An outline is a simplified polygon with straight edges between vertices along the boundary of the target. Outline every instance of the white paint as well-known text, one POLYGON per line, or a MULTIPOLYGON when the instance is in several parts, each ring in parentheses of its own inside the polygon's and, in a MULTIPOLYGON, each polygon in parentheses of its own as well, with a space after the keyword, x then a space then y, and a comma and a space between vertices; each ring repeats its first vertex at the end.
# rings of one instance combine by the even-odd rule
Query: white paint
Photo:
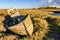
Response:
POLYGON ((8 15, 12 16, 10 17, 20 16, 20 15, 17 8, 15 7, 13 7, 15 8, 11 9, 8 10, 8 15), (10 11, 12 11, 12 13, 15 13, 13 14, 11 15, 10 11), (16 9, 16 12, 13 12, 15 11, 12 9, 15 9, 16 9))

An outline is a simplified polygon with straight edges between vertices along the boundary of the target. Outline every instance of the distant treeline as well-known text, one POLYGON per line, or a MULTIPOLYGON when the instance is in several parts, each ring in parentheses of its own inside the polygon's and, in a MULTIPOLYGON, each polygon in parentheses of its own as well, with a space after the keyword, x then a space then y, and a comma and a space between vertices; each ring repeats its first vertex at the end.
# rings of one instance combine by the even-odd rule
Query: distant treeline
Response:
POLYGON ((44 8, 47 9, 56 9, 58 7, 39 7, 38 9, 44 8))
MULTIPOLYGON (((37 9, 58 9, 57 8, 59 7, 40 7, 38 8, 37 9)), ((35 10, 36 8, 32 8, 35 10)))

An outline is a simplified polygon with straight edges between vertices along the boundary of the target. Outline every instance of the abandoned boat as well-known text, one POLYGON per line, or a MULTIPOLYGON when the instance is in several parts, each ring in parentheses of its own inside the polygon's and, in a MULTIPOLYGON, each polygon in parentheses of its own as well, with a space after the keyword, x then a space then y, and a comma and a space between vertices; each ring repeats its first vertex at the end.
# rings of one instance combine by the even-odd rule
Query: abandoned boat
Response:
POLYGON ((29 35, 27 34, 32 35, 33 31, 33 24, 31 19, 29 15, 26 15, 24 16, 13 18, 13 20, 11 19, 7 16, 5 17, 4 24, 5 27, 15 33, 21 35, 29 35), (17 19, 16 20, 16 18, 17 18, 17 19))
POLYGON ((14 17, 10 17, 12 16, 10 15, 5 16, 5 20, 3 22, 5 27, 11 31, 19 35, 32 35, 33 31, 33 24, 31 19, 29 15, 28 14, 23 16, 19 15, 21 16, 15 16, 14 14, 14 17))

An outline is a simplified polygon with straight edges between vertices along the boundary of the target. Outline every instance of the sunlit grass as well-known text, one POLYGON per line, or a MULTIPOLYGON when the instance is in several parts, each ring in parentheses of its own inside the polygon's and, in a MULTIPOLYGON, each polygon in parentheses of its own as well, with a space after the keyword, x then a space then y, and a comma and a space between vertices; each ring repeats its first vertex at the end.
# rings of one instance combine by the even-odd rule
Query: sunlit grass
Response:
MULTIPOLYGON (((22 11, 19 11, 22 15, 29 14, 30 15, 33 22, 34 28, 34 30, 33 35, 24 37, 22 39, 20 36, 10 33, 6 33, 5 34, 6 30, 3 25, 2 21, 4 20, 4 17, 1 17, 0 22, 0 40, 44 40, 42 39, 47 40, 54 40, 54 38, 49 38, 51 37, 47 36, 49 32, 50 32, 54 29, 55 31, 54 27, 57 26, 57 30, 56 28, 57 32, 57 34, 60 35, 60 26, 59 28, 60 24, 60 18, 58 17, 53 16, 55 17, 52 16, 48 16, 48 15, 54 13, 52 12, 46 11, 40 10, 42 11, 37 10, 39 11, 35 10, 36 11, 32 10, 27 10, 29 11, 25 10, 20 10, 22 11), (24 14, 22 14, 22 13, 23 13, 24 14)), ((5 14, 5 12, 4 10, 4 15, 5 15, 8 15, 6 14, 8 13, 5 14)))

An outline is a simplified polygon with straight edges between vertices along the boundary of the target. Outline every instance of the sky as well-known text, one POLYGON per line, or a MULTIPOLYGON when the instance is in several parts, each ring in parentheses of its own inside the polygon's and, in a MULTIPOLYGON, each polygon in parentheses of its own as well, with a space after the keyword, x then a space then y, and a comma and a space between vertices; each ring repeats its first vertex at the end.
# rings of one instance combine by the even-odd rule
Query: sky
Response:
POLYGON ((58 5, 56 6, 60 7, 60 0, 0 0, 0 9, 10 8, 14 7, 21 8, 36 8, 44 6, 44 7, 47 6, 58 5))

